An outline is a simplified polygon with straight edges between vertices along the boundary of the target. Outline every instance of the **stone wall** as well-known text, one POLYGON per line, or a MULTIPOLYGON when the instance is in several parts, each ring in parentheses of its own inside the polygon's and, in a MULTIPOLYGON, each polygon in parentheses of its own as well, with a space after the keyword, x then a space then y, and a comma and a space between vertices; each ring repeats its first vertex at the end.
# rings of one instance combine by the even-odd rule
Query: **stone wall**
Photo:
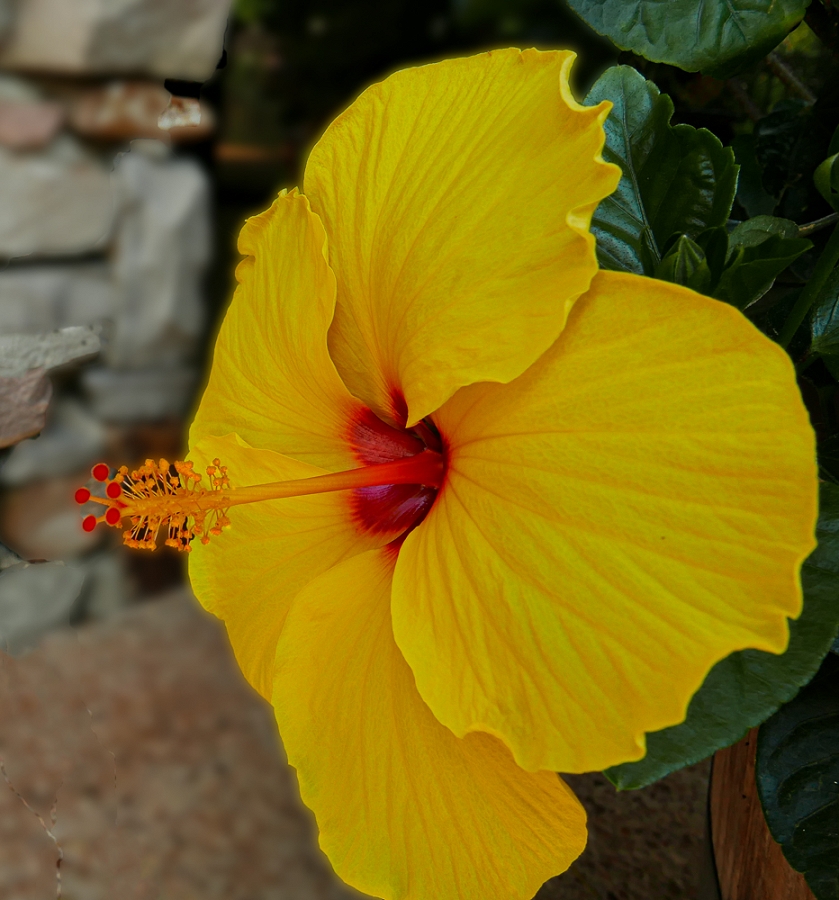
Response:
MULTIPOLYGON (((116 608, 143 586, 132 585, 110 528, 85 536, 71 486, 87 481, 91 464, 103 459, 113 464, 177 452, 198 380, 197 360, 206 325, 203 279, 211 251, 210 190, 206 171, 189 150, 190 142, 207 141, 213 130, 213 111, 191 97, 174 97, 164 88, 163 79, 199 82, 211 77, 221 56, 229 0, 0 0, 0 340, 18 335, 46 335, 67 327, 90 326, 101 342, 101 353, 82 367, 65 365, 52 373, 53 393, 43 433, 0 454, 0 539, 25 559, 61 560, 83 576, 84 586, 63 614, 77 618, 116 608)), ((14 633, 36 633, 38 603, 31 603, 30 622, 22 622, 12 599, 5 598, 0 574, 0 645, 15 646, 14 633)), ((32 399, 34 416, 42 416, 49 392, 43 371, 17 374, 3 396, 32 399)), ((18 581, 30 575, 20 571, 8 596, 23 597, 18 581)), ((54 623, 55 615, 41 618, 44 629, 54 623)), ((37 576, 49 591, 50 576, 37 576)))
POLYGON ((221 53, 224 30, 230 5, 229 0, 24 0, 15 6, 10 0, 3 0, 0 7, 5 14, 4 45, 0 51, 0 67, 11 69, 79 75, 147 74, 155 77, 203 81, 211 77, 221 53))

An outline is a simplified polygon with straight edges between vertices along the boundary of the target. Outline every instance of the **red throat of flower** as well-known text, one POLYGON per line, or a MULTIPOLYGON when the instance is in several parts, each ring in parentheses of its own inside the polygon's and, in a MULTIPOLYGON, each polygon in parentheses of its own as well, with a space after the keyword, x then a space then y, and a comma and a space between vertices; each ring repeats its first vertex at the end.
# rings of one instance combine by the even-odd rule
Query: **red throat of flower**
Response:
POLYGON ((206 485, 190 461, 146 460, 146 464, 131 472, 124 466, 113 475, 104 462, 93 466, 92 477, 105 485, 104 496, 94 494, 86 487, 79 488, 74 495, 79 504, 94 502, 106 508, 100 516, 88 515, 81 521, 84 531, 92 531, 100 522, 119 528, 125 518, 131 523, 123 533, 124 543, 132 548, 154 550, 161 532, 165 533, 164 544, 189 553, 194 537, 206 544, 230 525, 228 510, 237 505, 336 491, 352 491, 351 504, 355 525, 369 532, 393 534, 399 541, 426 516, 445 477, 445 456, 442 442, 431 424, 422 423, 410 430, 392 428, 370 413, 361 416, 352 425, 349 436, 351 448, 363 464, 360 468, 301 479, 236 488, 231 484, 226 467, 217 459, 206 469, 206 485))

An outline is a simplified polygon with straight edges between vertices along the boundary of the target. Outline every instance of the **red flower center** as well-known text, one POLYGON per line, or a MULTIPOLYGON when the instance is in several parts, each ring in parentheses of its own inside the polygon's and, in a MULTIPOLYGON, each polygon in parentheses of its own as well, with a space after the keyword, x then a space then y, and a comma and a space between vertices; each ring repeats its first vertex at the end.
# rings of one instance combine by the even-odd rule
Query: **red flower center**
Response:
MULTIPOLYGON (((439 489, 422 485, 394 484, 358 488, 352 491, 351 500, 354 521, 359 527, 373 534, 398 533, 403 538, 426 517, 436 498, 439 489)), ((426 419, 409 429, 395 427, 384 422, 367 408, 350 427, 350 443, 355 456, 364 465, 390 462, 415 456, 427 449, 440 453, 445 459, 446 453, 445 443, 432 423, 426 419)))

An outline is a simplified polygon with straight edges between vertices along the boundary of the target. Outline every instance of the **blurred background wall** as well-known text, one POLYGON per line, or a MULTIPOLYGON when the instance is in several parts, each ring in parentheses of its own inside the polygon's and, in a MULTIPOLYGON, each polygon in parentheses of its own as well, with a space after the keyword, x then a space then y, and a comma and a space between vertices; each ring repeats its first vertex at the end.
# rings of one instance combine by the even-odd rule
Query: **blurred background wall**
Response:
POLYGON ((199 84, 212 76, 221 57, 229 0, 174 2, 143 0, 2 0, 0 11, 0 337, 45 335, 73 326, 87 326, 99 338, 100 353, 85 367, 58 365, 52 373, 53 394, 42 434, 8 449, 0 471, 0 540, 25 560, 63 560, 74 574, 60 600, 41 572, 28 571, 32 591, 15 605, 0 586, 0 631, 10 647, 25 643, 55 620, 106 616, 139 595, 152 593, 181 576, 178 563, 167 555, 132 568, 131 556, 117 549, 117 534, 81 531, 72 491, 88 480, 91 465, 101 458, 113 464, 181 453, 185 418, 194 399, 208 323, 205 280, 212 247, 211 187, 207 167, 185 145, 207 143, 215 128, 214 110, 198 101, 199 84))

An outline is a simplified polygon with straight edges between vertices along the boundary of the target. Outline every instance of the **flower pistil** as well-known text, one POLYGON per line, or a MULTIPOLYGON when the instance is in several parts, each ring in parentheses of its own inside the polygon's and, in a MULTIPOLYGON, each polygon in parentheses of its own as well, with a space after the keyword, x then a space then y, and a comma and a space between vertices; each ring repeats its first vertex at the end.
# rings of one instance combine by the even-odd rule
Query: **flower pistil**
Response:
POLYGON ((398 485, 415 485, 435 493, 442 483, 445 472, 444 456, 436 450, 425 448, 418 453, 341 472, 237 488, 231 487, 226 467, 216 458, 206 471, 210 487, 204 487, 192 461, 146 460, 145 465, 131 472, 123 465, 111 479, 109 467, 104 463, 95 464, 91 473, 96 480, 105 483, 105 496, 94 495, 87 487, 76 490, 75 499, 80 504, 94 502, 107 507, 101 516, 87 515, 81 523, 85 531, 92 531, 100 522, 117 528, 125 517, 132 523, 123 534, 124 544, 137 549, 155 549, 157 536, 161 529, 166 529, 165 545, 189 553, 192 539, 198 537, 204 545, 230 525, 228 511, 232 506, 336 491, 373 489, 398 485))

